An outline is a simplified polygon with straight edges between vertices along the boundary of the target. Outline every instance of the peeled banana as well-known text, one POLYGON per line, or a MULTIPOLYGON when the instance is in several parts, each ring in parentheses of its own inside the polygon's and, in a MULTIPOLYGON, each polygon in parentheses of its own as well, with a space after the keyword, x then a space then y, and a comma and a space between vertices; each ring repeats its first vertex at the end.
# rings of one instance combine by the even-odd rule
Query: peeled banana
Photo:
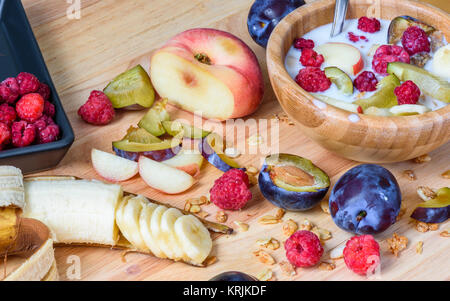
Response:
POLYGON ((24 193, 23 176, 21 170, 12 166, 0 166, 0 207, 7 207, 12 206, 20 208, 24 208, 24 193))

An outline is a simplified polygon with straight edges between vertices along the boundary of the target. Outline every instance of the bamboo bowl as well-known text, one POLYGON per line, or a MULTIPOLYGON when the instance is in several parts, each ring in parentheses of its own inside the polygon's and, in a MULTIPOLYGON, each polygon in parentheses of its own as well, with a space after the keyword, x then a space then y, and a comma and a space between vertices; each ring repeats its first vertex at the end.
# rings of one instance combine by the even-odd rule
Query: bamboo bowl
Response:
MULTIPOLYGON (((325 148, 349 159, 363 162, 382 163, 403 161, 414 158, 432 151, 450 140, 450 105, 435 111, 419 115, 392 117, 384 117, 355 114, 315 100, 311 95, 300 87, 288 74, 284 66, 285 57, 295 38, 301 36, 319 26, 333 22, 335 0, 322 0, 300 7, 281 21, 272 34, 267 47, 267 62, 270 80, 275 93, 283 109, 302 131, 306 135, 325 148)), ((426 22, 442 31, 449 42, 450 38, 450 19, 447 13, 432 6, 420 2, 405 0, 350 0, 347 18, 352 19, 367 15, 368 9, 378 10, 380 18, 390 20, 397 16, 408 15, 426 22)))

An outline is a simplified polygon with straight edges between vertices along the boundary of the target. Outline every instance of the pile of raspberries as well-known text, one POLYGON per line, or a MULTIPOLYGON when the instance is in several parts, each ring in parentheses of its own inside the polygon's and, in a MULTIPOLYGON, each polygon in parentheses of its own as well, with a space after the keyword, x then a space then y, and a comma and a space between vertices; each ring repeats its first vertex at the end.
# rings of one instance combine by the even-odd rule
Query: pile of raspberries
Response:
POLYGON ((6 79, 0 83, 0 150, 11 148, 19 148, 28 146, 32 144, 43 144, 52 142, 58 140, 60 135, 60 129, 53 119, 55 115, 55 106, 49 101, 50 95, 50 90, 49 86, 39 81, 33 74, 22 72, 16 77, 11 77, 6 79))

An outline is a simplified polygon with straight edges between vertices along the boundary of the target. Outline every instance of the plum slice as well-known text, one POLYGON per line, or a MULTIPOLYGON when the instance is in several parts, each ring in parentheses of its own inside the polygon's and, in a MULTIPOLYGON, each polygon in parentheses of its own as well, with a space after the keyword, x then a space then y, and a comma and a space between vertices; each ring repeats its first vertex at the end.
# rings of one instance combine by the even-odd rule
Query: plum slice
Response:
POLYGON ((370 97, 358 100, 353 103, 361 106, 365 110, 368 108, 373 106, 379 108, 389 108, 394 106, 398 104, 396 95, 394 93, 394 89, 398 86, 400 86, 400 80, 396 75, 392 74, 381 79, 377 85, 377 91, 370 97))
POLYGON ((119 75, 109 83, 103 92, 108 96, 112 103, 114 108, 142 109, 151 107, 155 98, 155 93, 148 74, 141 65, 137 65, 137 66, 119 75))
POLYGON ((435 31, 435 28, 415 18, 408 16, 398 16, 391 21, 388 31, 387 39, 387 43, 394 45, 398 43, 401 39, 404 32, 408 27, 413 26, 417 26, 423 30, 429 35, 435 31))
POLYGON ((297 211, 304 211, 312 208, 324 198, 330 186, 330 181, 328 175, 322 170, 316 166, 308 159, 296 155, 280 153, 267 156, 258 178, 259 187, 264 197, 277 206, 286 210, 297 211))
POLYGON ((340 69, 336 67, 326 67, 324 70, 326 76, 338 87, 339 91, 343 93, 345 95, 352 95, 353 93, 354 88, 353 83, 351 79, 345 72, 340 69))
POLYGON ((429 223, 441 223, 446 221, 450 216, 450 187, 444 187, 439 189, 436 193, 436 197, 428 201, 421 203, 416 207, 411 216, 412 218, 422 222, 429 223))
POLYGON ((203 130, 190 125, 185 124, 177 121, 163 121, 162 124, 165 130, 169 135, 174 136, 175 136, 181 132, 182 132, 184 137, 186 138, 197 139, 201 139, 205 137, 211 133, 203 130))
POLYGON ((240 166, 233 160, 224 154, 224 150, 223 139, 219 135, 215 133, 211 133, 200 141, 199 145, 199 149, 200 149, 203 157, 210 163, 221 171, 226 172, 234 168, 240 168, 240 166))
POLYGON ((181 150, 182 140, 183 138, 181 134, 172 139, 162 140, 152 135, 142 128, 138 128, 130 127, 126 135, 122 140, 113 142, 113 150, 117 155, 130 160, 138 161, 141 155, 148 157, 156 161, 162 161, 167 160, 173 157, 181 150))
POLYGON ((420 89, 424 93, 434 98, 447 103, 450 103, 450 83, 443 79, 433 74, 422 68, 409 64, 398 62, 392 62, 388 63, 387 72, 393 75, 395 75, 402 81, 412 80, 420 89))
POLYGON ((155 104, 143 117, 138 124, 138 126, 146 130, 150 133, 155 136, 160 136, 166 133, 166 132, 161 122, 170 120, 170 117, 167 111, 166 112, 167 99, 163 99, 163 100, 155 104))

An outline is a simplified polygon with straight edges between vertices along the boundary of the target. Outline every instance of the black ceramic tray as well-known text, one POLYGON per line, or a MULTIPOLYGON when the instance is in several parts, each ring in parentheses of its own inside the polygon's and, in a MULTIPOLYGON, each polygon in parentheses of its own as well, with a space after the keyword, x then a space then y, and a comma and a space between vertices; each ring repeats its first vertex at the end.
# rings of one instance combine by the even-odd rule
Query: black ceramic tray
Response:
POLYGON ((70 147, 74 140, 74 134, 68 119, 64 111, 36 40, 20 0, 0 0, 0 81, 9 77, 14 77, 21 72, 28 72, 34 74, 42 82, 48 84, 51 90, 51 97, 50 101, 55 105, 56 111, 55 122, 59 125, 61 132, 61 137, 58 141, 46 144, 38 145, 33 145, 23 148, 11 149, 0 151, 0 165, 12 165, 22 169, 23 173, 28 173, 50 169, 56 166, 62 159, 70 147))

